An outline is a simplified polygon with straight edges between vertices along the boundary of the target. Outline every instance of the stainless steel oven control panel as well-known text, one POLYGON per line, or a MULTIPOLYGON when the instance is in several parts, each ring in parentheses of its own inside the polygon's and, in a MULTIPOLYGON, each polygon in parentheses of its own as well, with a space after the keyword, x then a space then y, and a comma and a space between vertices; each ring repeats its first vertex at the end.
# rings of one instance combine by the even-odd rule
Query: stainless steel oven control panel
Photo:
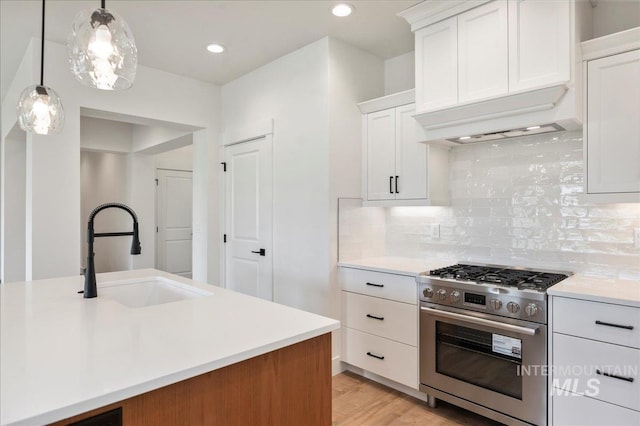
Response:
POLYGON ((541 323, 547 323, 546 300, 546 293, 532 291, 528 292, 483 284, 455 282, 442 284, 440 279, 432 279, 425 277, 419 282, 418 295, 421 301, 491 314, 511 318, 541 323))

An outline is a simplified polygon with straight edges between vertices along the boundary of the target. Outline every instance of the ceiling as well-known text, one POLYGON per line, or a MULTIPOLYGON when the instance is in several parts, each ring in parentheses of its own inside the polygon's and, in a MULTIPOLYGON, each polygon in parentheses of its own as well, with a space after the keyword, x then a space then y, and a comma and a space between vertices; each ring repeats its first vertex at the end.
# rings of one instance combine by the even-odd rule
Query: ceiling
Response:
MULTIPOLYGON (((118 13, 127 21, 133 32, 137 44, 140 64, 150 67, 220 85, 230 81, 277 58, 328 35, 365 50, 383 59, 387 59, 413 50, 413 36, 409 26, 397 13, 419 2, 415 0, 348 0, 355 8, 355 13, 345 18, 334 17, 328 10, 338 1, 314 0, 239 0, 231 1, 107 0, 106 8, 118 13), (215 55, 207 52, 205 46, 213 41, 222 44, 228 49, 224 54, 215 55)), ((41 7, 40 0, 0 0, 0 59, 1 95, 3 99, 31 37, 40 37, 41 7)), ((74 17, 80 10, 98 8, 99 0, 49 0, 46 5, 46 39, 65 44, 74 17)))

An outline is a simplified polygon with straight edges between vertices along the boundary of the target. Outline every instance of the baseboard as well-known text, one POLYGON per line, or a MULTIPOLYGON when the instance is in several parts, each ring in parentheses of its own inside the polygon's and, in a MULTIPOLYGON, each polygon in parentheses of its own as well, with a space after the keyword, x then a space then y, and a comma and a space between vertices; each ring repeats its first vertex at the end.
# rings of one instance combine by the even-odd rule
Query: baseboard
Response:
POLYGON ((341 361, 341 357, 339 356, 334 356, 332 359, 332 375, 334 376, 343 372, 346 370, 346 364, 342 362, 341 361))
POLYGON ((428 400, 427 394, 421 392, 417 390, 378 375, 346 363, 342 363, 345 369, 359 375, 393 389, 411 396, 422 401, 427 402, 428 400))

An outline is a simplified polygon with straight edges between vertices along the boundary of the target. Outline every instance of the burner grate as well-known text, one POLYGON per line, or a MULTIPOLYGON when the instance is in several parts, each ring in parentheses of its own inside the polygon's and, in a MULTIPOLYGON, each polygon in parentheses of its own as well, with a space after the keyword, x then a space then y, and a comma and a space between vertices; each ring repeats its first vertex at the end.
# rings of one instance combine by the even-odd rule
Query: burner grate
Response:
POLYGON ((566 278, 566 274, 532 271, 528 270, 512 269, 504 267, 498 267, 462 264, 458 264, 451 266, 437 269, 429 271, 429 275, 444 278, 467 281, 472 281, 481 284, 490 284, 542 291, 566 278))

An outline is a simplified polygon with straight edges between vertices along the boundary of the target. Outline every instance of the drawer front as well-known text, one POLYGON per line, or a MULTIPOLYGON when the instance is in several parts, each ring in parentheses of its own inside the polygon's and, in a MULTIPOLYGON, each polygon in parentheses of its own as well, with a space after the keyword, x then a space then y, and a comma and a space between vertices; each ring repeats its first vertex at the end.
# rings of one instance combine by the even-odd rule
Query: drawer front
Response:
POLYGON ((418 352, 417 348, 346 327, 343 330, 345 334, 344 361, 348 363, 415 389, 418 389, 418 352))
POLYGON ((640 308, 559 297, 553 297, 553 331, 562 333, 636 348, 640 348, 640 308))
POLYGON ((350 268, 340 267, 340 278, 343 289, 348 291, 412 304, 417 305, 417 285, 414 277, 377 272, 350 268))
POLYGON ((571 390, 575 393, 583 393, 587 396, 600 400, 636 410, 640 410, 640 350, 626 347, 620 346, 554 333, 553 338, 553 350, 554 386, 571 390), (610 377, 598 373, 598 371, 615 375, 622 378, 610 377), (620 379, 626 378, 631 380, 620 379))
POLYGON ((629 426, 636 426, 640 425, 640 412, 632 410, 579 395, 571 394, 567 395, 553 395, 552 424, 555 426, 600 426, 604 425, 629 426))
POLYGON ((417 347, 417 338, 418 311, 415 305, 347 292, 343 292, 345 303, 345 325, 350 328, 355 329, 417 347))

